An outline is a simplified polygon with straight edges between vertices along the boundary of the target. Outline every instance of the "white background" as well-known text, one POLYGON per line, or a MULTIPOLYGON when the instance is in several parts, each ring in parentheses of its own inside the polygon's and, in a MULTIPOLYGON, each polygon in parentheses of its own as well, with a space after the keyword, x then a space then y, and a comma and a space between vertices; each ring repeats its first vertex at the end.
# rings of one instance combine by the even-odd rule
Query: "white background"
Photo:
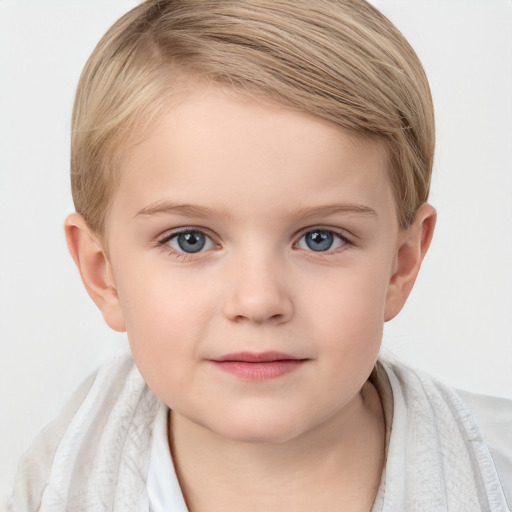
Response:
MULTIPOLYGON (((83 289, 65 246, 62 227, 64 216, 72 210, 68 173, 70 115, 74 91, 81 68, 100 36, 119 15, 135 4, 133 0, 0 0, 0 490, 10 487, 16 461, 42 426, 56 414, 68 395, 103 358, 124 344, 124 337, 109 330, 83 289)), ((374 0, 411 41, 423 61, 431 81, 437 115, 438 143, 431 202, 438 208, 439 218, 435 239, 413 294, 401 316, 386 327, 385 346, 401 359, 428 371, 453 386, 512 398, 512 93, 512 2, 508 0, 374 0)))

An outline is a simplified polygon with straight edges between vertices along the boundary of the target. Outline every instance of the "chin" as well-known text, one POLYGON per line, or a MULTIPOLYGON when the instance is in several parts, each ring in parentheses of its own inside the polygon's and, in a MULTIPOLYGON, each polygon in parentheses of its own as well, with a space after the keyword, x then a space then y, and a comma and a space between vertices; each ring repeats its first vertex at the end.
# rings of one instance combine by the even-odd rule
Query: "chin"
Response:
POLYGON ((259 418, 248 421, 235 421, 229 425, 223 425, 223 428, 215 429, 215 432, 219 435, 234 442, 250 444, 273 444, 284 443, 298 437, 302 434, 302 430, 298 426, 296 421, 285 422, 272 420, 268 418, 266 420, 259 418))

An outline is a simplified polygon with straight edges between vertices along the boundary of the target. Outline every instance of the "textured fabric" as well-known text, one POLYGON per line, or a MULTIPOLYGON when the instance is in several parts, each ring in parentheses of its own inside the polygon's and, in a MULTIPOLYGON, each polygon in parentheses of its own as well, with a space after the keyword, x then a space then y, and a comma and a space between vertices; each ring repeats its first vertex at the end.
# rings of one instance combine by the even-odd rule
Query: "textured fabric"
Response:
POLYGON ((484 442, 488 448, 497 470, 501 485, 504 491, 509 509, 512 510, 512 401, 501 398, 492 397, 459 391, 459 394, 468 406, 475 417, 480 428, 484 442))
MULTIPOLYGON (((384 407, 386 419, 392 418, 389 430, 386 463, 376 503, 371 512, 393 512, 400 511, 417 512, 438 511, 461 512, 504 512, 512 510, 507 504, 500 480, 512 480, 512 473, 505 472, 499 476, 489 449, 483 440, 476 419, 466 404, 456 392, 422 373, 400 365, 380 362, 372 378, 377 387, 384 407)), ((505 411, 502 415, 501 429, 512 429, 512 403, 504 400, 505 411)))
POLYGON ((146 479, 149 462, 153 424, 159 407, 159 401, 148 389, 130 357, 125 354, 108 361, 99 371, 86 395, 75 396, 72 401, 79 400, 79 404, 73 403, 50 427, 43 436, 37 439, 22 461, 18 473, 9 512, 105 512, 109 511, 122 512, 149 511, 149 504, 146 488, 146 479), (48 435, 54 429, 58 431, 57 437, 48 435), (73 415, 68 415, 69 411, 75 411, 73 415))
MULTIPOLYGON (((43 431, 21 463, 10 508, 11 512, 61 512, 150 511, 148 484, 156 493, 155 504, 167 512, 185 512, 183 499, 168 450, 162 455, 161 445, 166 439, 165 407, 148 389, 130 357, 125 355, 110 361, 77 392, 59 418, 43 431), (162 503, 170 488, 172 503, 162 503), (151 457, 152 450, 158 450, 161 457, 151 457), (160 444, 153 439, 153 430, 160 438, 160 444), (160 428, 154 425, 158 413, 160 428), (169 466, 163 473, 161 464, 169 466), (159 475, 167 480, 159 482, 159 475)), ((489 408, 485 399, 473 400, 468 394, 463 401, 460 395, 419 372, 413 371, 401 365, 380 362, 371 377, 382 399, 387 425, 387 445, 386 464, 373 512, 430 512, 434 511, 467 512, 505 512, 512 509, 507 506, 504 491, 512 480, 510 452, 500 432, 510 432, 512 428, 512 403, 505 400, 499 402, 499 412, 489 408), (488 446, 483 440, 474 413, 485 426, 482 431, 494 441, 488 446)))

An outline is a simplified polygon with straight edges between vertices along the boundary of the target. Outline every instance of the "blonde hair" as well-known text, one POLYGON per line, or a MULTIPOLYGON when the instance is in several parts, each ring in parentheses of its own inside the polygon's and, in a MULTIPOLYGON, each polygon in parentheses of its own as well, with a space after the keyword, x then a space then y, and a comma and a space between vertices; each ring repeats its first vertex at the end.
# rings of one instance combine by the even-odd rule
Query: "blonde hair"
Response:
POLYGON ((399 226, 404 229, 412 223, 417 210, 428 198, 435 140, 433 107, 427 78, 415 51, 389 20, 364 0, 147 0, 126 14, 111 27, 99 43, 86 64, 78 86, 72 122, 71 175, 73 197, 76 210, 84 216, 93 230, 101 236, 115 191, 121 157, 141 126, 149 121, 183 74, 217 82, 244 94, 264 98, 312 114, 351 131, 381 139, 387 149, 390 177, 397 205, 399 226))

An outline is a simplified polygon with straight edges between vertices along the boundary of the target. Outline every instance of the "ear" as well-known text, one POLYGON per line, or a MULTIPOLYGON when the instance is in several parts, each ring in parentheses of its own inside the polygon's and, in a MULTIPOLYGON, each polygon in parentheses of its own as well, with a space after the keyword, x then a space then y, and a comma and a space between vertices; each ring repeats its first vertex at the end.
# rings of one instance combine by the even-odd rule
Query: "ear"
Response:
POLYGON ((399 234, 398 245, 393 272, 388 289, 385 308, 385 321, 389 321, 397 315, 403 307, 413 287, 425 255, 430 245, 434 231, 436 220, 436 210, 430 205, 425 203, 418 210, 414 223, 407 229, 399 234))
POLYGON ((73 259, 78 269, 87 292, 103 314, 104 319, 111 328, 121 332, 126 330, 117 292, 108 258, 100 242, 81 214, 74 213, 67 217, 65 223, 65 231, 68 248, 73 259))

